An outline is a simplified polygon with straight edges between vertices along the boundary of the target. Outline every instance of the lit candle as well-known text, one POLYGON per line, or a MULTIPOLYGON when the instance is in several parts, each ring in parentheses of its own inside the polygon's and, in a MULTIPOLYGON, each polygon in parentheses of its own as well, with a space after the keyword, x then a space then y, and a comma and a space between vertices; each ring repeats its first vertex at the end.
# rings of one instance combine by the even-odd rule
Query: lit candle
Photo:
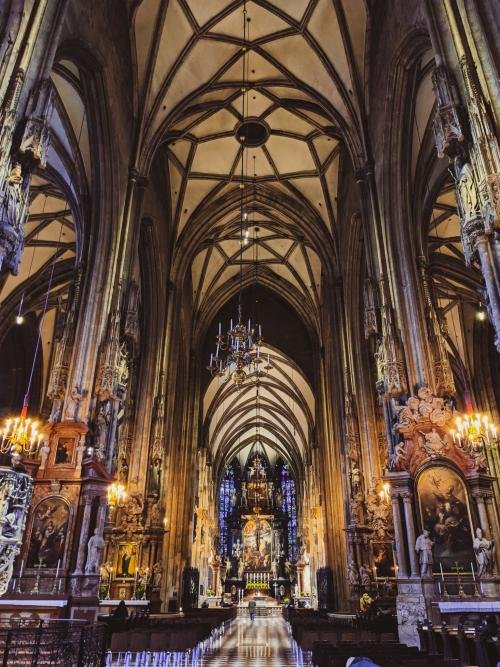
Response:
POLYGON ((219 322, 218 327, 218 335, 221 336, 221 322, 219 322))

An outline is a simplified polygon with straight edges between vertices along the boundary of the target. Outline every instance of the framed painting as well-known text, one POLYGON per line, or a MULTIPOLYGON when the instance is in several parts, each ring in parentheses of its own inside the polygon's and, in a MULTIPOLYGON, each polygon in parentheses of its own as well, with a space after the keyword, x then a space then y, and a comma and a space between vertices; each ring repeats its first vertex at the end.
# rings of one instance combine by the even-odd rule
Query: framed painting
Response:
POLYGON ((62 437, 58 439, 56 448, 54 456, 54 465, 71 465, 73 462, 74 453, 75 449, 75 437, 62 437))
POLYGON ((116 578, 121 579, 134 579, 138 563, 138 543, 119 543, 117 548, 116 567, 116 578))
POLYGON ((62 498, 52 497, 41 501, 34 510, 26 566, 32 568, 39 565, 49 568, 56 568, 58 563, 62 566, 63 562, 70 515, 70 508, 62 498))
POLYGON ((456 561, 469 569, 470 563, 475 561, 472 547, 473 533, 468 494, 464 482, 454 470, 446 466, 434 466, 425 469, 419 477, 417 487, 421 525, 429 531, 430 537, 433 542, 434 571, 439 572, 441 566, 446 571, 452 572, 456 561))
POLYGON ((391 542, 372 542, 373 558, 373 562, 376 569, 376 575, 378 578, 395 577, 395 571, 394 556, 391 542))
POLYGON ((250 572, 261 571, 269 571, 271 566, 272 546, 272 530, 268 521, 261 519, 257 521, 250 519, 245 525, 243 529, 243 555, 245 570, 250 572))

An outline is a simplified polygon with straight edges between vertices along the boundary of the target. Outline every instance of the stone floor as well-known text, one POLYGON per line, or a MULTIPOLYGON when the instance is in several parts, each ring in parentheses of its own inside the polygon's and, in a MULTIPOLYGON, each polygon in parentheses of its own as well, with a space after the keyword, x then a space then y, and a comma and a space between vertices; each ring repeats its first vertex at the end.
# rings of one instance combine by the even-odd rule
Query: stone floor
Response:
POLYGON ((287 626, 283 618, 275 617, 256 618, 253 622, 243 616, 233 622, 228 632, 218 641, 218 645, 208 650, 199 664, 203 666, 222 667, 228 665, 232 667, 263 667, 267 666, 278 667, 305 667, 310 664, 289 634, 287 626))
POLYGON ((239 617, 221 634, 207 641, 191 653, 164 653, 160 654, 150 653, 132 653, 110 656, 105 664, 109 667, 223 667, 311 667, 310 657, 304 654, 294 641, 283 618, 278 616, 257 618, 253 621, 246 617, 239 617))

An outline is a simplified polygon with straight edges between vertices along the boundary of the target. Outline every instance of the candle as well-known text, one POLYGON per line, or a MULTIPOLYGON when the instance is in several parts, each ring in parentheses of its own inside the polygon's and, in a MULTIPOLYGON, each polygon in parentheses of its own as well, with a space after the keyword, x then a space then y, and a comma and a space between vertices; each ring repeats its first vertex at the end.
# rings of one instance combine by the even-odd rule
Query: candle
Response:
POLYGON ((471 564, 471 570, 473 578, 474 583, 476 581, 475 576, 474 567, 473 569, 473 564, 471 561, 470 566, 471 564))
POLYGON ((60 561, 61 563, 60 558, 57 563, 56 573, 55 575, 55 579, 57 580, 59 573, 60 565, 60 561))
POLYGON ((444 584, 444 575, 442 566, 442 562, 440 561, 439 563, 441 575, 442 581, 444 584))
POLYGON ((21 579, 23 575, 24 563, 24 558, 21 562, 19 574, 19 579, 21 579))

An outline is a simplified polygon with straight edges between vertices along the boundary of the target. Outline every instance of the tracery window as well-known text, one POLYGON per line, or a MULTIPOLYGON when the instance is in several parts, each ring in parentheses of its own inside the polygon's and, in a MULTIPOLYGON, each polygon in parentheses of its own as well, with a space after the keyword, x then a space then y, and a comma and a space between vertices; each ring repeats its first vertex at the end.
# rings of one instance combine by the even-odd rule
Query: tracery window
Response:
POLYGON ((288 514, 288 546, 289 558, 294 562, 298 556, 297 529, 297 504, 295 482, 290 474, 288 466, 285 463, 281 471, 281 486, 283 494, 282 510, 288 514))
POLYGON ((235 472, 232 466, 227 469, 219 490, 219 525, 220 545, 221 555, 226 556, 228 552, 228 536, 227 521, 232 509, 231 500, 236 488, 235 483, 235 472))

